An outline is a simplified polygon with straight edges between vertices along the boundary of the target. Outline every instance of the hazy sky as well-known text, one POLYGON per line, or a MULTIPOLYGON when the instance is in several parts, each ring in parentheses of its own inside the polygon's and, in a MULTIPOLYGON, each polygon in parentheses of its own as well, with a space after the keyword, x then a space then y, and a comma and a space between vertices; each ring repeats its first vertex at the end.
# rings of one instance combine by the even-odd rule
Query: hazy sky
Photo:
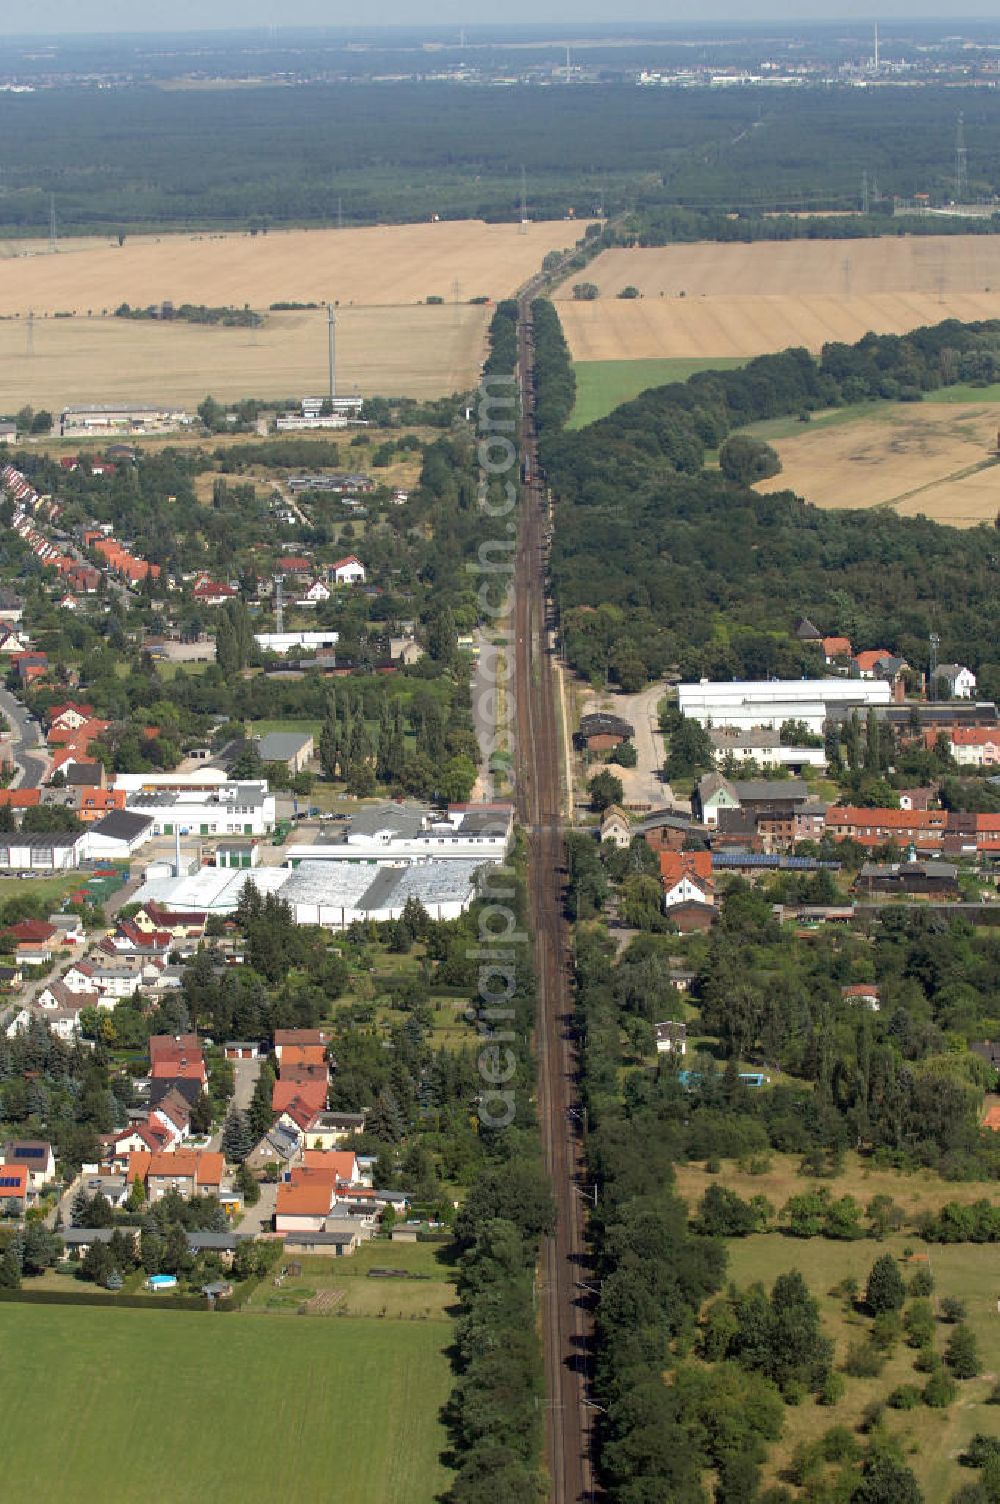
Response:
MULTIPOLYGON (((397 24, 491 24, 601 22, 623 24, 622 16, 634 21, 683 22, 769 19, 800 20, 871 19, 874 0, 707 0, 696 6, 657 0, 513 0, 499 6, 480 0, 370 0, 364 8, 322 0, 139 0, 51 0, 24 6, 0 0, 0 35, 42 34, 241 28, 274 24, 375 26, 397 24)), ((941 0, 880 0, 875 8, 880 20, 933 18, 947 11, 941 0)), ((957 10, 967 18, 996 16, 996 0, 961 0, 957 10)))

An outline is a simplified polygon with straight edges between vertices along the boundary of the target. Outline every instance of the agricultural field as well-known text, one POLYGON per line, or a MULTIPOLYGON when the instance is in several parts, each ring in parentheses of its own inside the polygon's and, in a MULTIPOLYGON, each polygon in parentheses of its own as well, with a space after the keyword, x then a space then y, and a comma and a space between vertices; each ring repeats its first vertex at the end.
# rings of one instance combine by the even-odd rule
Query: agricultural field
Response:
POLYGON ((427 398, 467 388, 477 380, 491 308, 469 303, 472 297, 502 298, 539 267, 546 252, 563 247, 575 232, 562 221, 528 226, 466 222, 354 229, 274 232, 266 236, 188 235, 127 238, 124 245, 105 239, 62 241, 57 253, 8 245, 0 285, 0 411, 15 411, 26 403, 52 410, 87 401, 173 401, 193 407, 210 391, 219 401, 248 396, 268 398, 326 390, 327 328, 324 308, 269 313, 271 302, 336 303, 338 372, 341 391, 427 398), (162 302, 248 306, 265 315, 264 327, 253 329, 117 319, 111 311, 123 301, 139 307, 162 302))
POLYGON ((777 450, 782 462, 781 474, 757 485, 766 493, 789 489, 822 509, 888 507, 904 517, 919 514, 960 528, 993 521, 1000 509, 1000 476, 997 443, 1000 407, 982 401, 975 403, 867 404, 858 410, 844 409, 816 416, 808 425, 787 419, 753 428, 777 450))
POLYGON ((568 425, 569 429, 579 429, 605 416, 615 408, 653 387, 684 381, 697 372, 706 369, 732 368, 744 363, 739 359, 707 359, 673 359, 580 361, 573 363, 576 382, 576 402, 568 425))
POLYGON ((260 1317, 6 1304, 0 1307, 0 1341, 17 1359, 0 1374, 0 1399, 15 1439, 3 1470, 7 1504, 27 1504, 44 1496, 68 1504, 146 1504, 165 1476, 176 1504, 237 1496, 248 1504, 269 1504, 277 1498, 325 1498, 334 1477, 339 1504, 431 1504, 449 1481, 439 1458, 447 1439, 438 1417, 451 1381, 445 1352, 452 1330, 447 1321, 260 1317), (155 1373, 171 1375, 169 1403, 140 1403, 155 1373), (59 1437, 59 1446, 38 1448, 43 1436, 59 1437), (346 1425, 352 1444, 343 1446, 346 1425))
MULTIPOLYGON (((862 1290, 874 1260, 887 1251, 899 1259, 905 1280, 917 1269, 929 1267, 935 1282, 934 1305, 946 1296, 956 1296, 966 1303, 968 1320, 976 1335, 982 1370, 980 1377, 960 1383, 958 1397, 945 1411, 921 1405, 909 1412, 886 1409, 883 1423, 896 1435, 928 1501, 943 1501, 977 1476, 959 1465, 958 1458, 976 1431, 996 1435, 996 1407, 986 1403, 1000 1371, 1000 1323, 996 1250, 988 1246, 964 1244, 926 1247, 913 1238, 891 1237, 880 1243, 867 1239, 840 1243, 817 1238, 803 1241, 768 1234, 730 1240, 728 1277, 741 1287, 759 1280, 769 1290, 778 1275, 799 1269, 819 1303, 825 1332, 835 1342, 835 1365, 839 1367, 850 1345, 865 1341, 872 1321, 832 1291, 846 1278, 854 1277, 862 1290)), ((768 1480, 776 1483, 798 1445, 813 1442, 834 1425, 856 1428, 867 1404, 883 1399, 900 1384, 915 1384, 922 1389, 927 1376, 913 1369, 914 1350, 900 1343, 877 1379, 847 1378, 845 1397, 834 1407, 822 1407, 811 1401, 786 1409, 783 1437, 771 1452, 767 1466, 768 1480)), ((951 1327, 937 1322, 934 1346, 942 1353, 951 1327)))
POLYGON ((951 318, 967 321, 1000 316, 1000 246, 993 237, 959 236, 854 241, 801 241, 739 245, 710 243, 606 251, 587 268, 586 279, 596 284, 601 294, 595 302, 573 302, 569 284, 561 289, 559 312, 574 361, 603 361, 752 356, 798 345, 817 351, 828 341, 854 342, 868 331, 898 333, 951 318), (639 289, 642 298, 622 301, 616 295, 629 284, 639 289))
MULTIPOLYGON (((270 314, 262 329, 228 328, 92 317, 35 320, 30 349, 24 321, 0 321, 0 411, 16 411, 26 403, 58 412, 61 407, 95 401, 178 402, 192 411, 209 391, 220 402, 249 397, 272 399, 326 390, 328 376, 326 313, 315 310, 270 314)), ((338 381, 341 392, 431 398, 468 388, 477 381, 490 308, 455 304, 450 306, 356 307, 339 312, 337 324, 338 381)))
POLYGON ((110 312, 123 301, 139 307, 163 301, 252 308, 262 313, 274 302, 322 303, 332 299, 339 307, 406 306, 437 296, 450 303, 478 296, 497 298, 513 292, 539 265, 547 252, 565 247, 579 231, 559 220, 528 225, 523 234, 519 225, 463 221, 363 228, 273 231, 265 235, 189 234, 128 237, 120 247, 115 237, 60 241, 55 255, 45 246, 8 241, 0 250, 4 273, 0 285, 0 317, 110 312))

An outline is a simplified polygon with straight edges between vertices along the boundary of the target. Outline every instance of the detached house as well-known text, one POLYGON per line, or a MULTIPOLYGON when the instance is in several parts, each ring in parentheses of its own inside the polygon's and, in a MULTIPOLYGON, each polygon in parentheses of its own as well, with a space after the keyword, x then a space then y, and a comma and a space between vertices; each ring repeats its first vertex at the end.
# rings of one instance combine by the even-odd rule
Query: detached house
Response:
POLYGON ((366 580, 366 572, 365 567, 357 557, 352 554, 335 562, 330 569, 331 578, 339 585, 352 585, 364 584, 366 580))
POLYGON ((331 597, 331 592, 328 586, 321 580, 315 580, 302 592, 296 603, 301 606, 315 606, 329 601, 331 597))
POLYGON ((192 592, 192 598, 197 604, 208 607, 220 607, 238 596, 238 590, 226 583, 218 582, 207 579, 201 579, 195 585, 192 592))
POLYGON ((667 910, 678 904, 692 902, 714 904, 715 899, 712 879, 713 861, 712 854, 706 851, 684 852, 662 851, 660 855, 660 867, 664 906, 667 910))
POLYGON ((968 699, 972 697, 977 685, 976 676, 967 667, 954 663, 938 665, 934 677, 935 683, 931 685, 931 694, 935 693, 939 681, 945 681, 949 697, 968 699))
POLYGON ((174 1152, 152 1154, 146 1173, 147 1194, 150 1202, 158 1201, 168 1190, 175 1189, 186 1198, 201 1195, 219 1196, 225 1167, 223 1154, 206 1151, 179 1150, 174 1152))
POLYGON ((822 639, 820 644, 825 663, 829 666, 833 665, 839 660, 846 660, 851 658, 852 652, 852 647, 849 639, 841 636, 827 636, 822 639))
POLYGON ((27 1174, 28 1193, 36 1196, 56 1179, 56 1164, 51 1144, 46 1141, 24 1139, 9 1141, 4 1148, 3 1163, 5 1167, 23 1167, 27 1174))
POLYGON ((712 854, 708 852, 678 852, 667 850, 660 852, 660 864, 664 911, 681 932, 708 929, 714 922, 716 917, 714 884, 712 878, 712 854))

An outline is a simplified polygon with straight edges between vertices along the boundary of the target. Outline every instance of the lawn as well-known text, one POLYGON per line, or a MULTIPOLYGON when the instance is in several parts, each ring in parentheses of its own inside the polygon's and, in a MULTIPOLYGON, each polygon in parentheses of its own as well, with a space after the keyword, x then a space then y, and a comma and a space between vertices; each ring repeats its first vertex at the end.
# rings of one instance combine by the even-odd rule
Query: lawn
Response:
MULTIPOLYGON (((957 1400, 945 1412, 921 1405, 911 1412, 885 1410, 886 1424, 899 1439, 929 1503, 944 1500, 975 1476, 956 1461, 975 1431, 997 1433, 997 1407, 985 1403, 1000 1371, 1000 1316, 997 1305, 1000 1283, 996 1248, 979 1245, 924 1246, 917 1239, 900 1236, 878 1243, 868 1239, 839 1243, 818 1238, 800 1241, 770 1234, 730 1241, 728 1277, 741 1286, 758 1280, 769 1288, 780 1273, 799 1268, 820 1304, 825 1332, 834 1339, 838 1366, 850 1344, 865 1341, 872 1322, 862 1313, 849 1308, 829 1291, 848 1275, 856 1278, 862 1291, 874 1259, 886 1251, 902 1258, 907 1248, 928 1259, 903 1268, 907 1280, 914 1269, 929 1266, 935 1280, 935 1304, 945 1295, 959 1296, 967 1305, 969 1321, 977 1336, 982 1371, 980 1377, 960 1384, 957 1400)), ((775 1480, 800 1442, 812 1442, 832 1425, 856 1426, 866 1405, 884 1399, 897 1385, 913 1383, 923 1388, 927 1376, 913 1370, 914 1351, 900 1343, 879 1377, 871 1379, 848 1378, 845 1398, 835 1407, 821 1407, 810 1401, 786 1410, 785 1433, 769 1459, 768 1475, 775 1480)), ((938 1322, 934 1345, 943 1352, 951 1327, 938 1322)))
POLYGON ((0 1400, 11 1439, 4 1471, 5 1504, 32 1504, 44 1497, 67 1504, 148 1504, 169 1478, 169 1497, 178 1504, 207 1500, 245 1504, 335 1496, 340 1504, 430 1504, 449 1481, 439 1456, 447 1440, 437 1416, 451 1384, 445 1349, 451 1328, 442 1322, 353 1319, 250 1320, 237 1315, 4 1305, 0 1309, 0 1340, 8 1357, 0 1376, 0 1400))
POLYGON ((685 380, 696 372, 709 369, 733 369, 746 364, 742 358, 674 358, 596 361, 581 361, 574 364, 576 380, 576 403, 568 425, 572 429, 581 428, 605 416, 619 405, 630 400, 649 388, 685 380))
POLYGON ((0 877, 0 905, 15 899, 29 897, 37 900, 46 907, 49 912, 55 912, 71 892, 86 886, 88 873, 75 872, 49 877, 20 878, 0 877))

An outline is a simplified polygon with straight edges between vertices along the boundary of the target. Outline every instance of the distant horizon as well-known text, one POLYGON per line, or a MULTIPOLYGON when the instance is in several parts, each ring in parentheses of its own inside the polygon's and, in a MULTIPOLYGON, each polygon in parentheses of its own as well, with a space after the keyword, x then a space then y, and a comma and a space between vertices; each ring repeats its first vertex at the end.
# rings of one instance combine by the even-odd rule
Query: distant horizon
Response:
POLYGON ((10 21, 0 17, 0 37, 24 43, 45 42, 138 38, 160 36, 256 36, 270 33, 275 41, 302 32, 358 34, 423 32, 429 35, 464 28, 472 41, 477 30, 490 34, 538 33, 546 28, 593 28, 601 35, 628 36, 644 29, 659 33, 771 26, 792 30, 844 26, 866 31, 875 25, 940 26, 952 33, 964 26, 996 22, 1000 40, 1000 25, 993 0, 980 0, 982 10, 973 9, 959 17, 941 15, 938 0, 926 9, 907 0, 889 0, 874 16, 867 3, 845 0, 832 10, 814 0, 805 0, 813 14, 804 14, 801 2, 792 14, 748 0, 744 10, 736 0, 709 1, 696 21, 686 14, 666 18, 657 0, 633 0, 634 13, 621 20, 608 20, 605 1, 551 0, 542 12, 522 0, 515 0, 515 11, 500 20, 494 15, 477 15, 468 0, 439 0, 432 15, 415 15, 399 0, 376 0, 364 20, 330 20, 320 0, 294 0, 285 9, 285 20, 275 25, 273 8, 255 0, 212 0, 208 8, 191 0, 178 0, 171 6, 152 4, 138 25, 133 6, 119 0, 49 0, 46 25, 23 29, 23 13, 10 21))

